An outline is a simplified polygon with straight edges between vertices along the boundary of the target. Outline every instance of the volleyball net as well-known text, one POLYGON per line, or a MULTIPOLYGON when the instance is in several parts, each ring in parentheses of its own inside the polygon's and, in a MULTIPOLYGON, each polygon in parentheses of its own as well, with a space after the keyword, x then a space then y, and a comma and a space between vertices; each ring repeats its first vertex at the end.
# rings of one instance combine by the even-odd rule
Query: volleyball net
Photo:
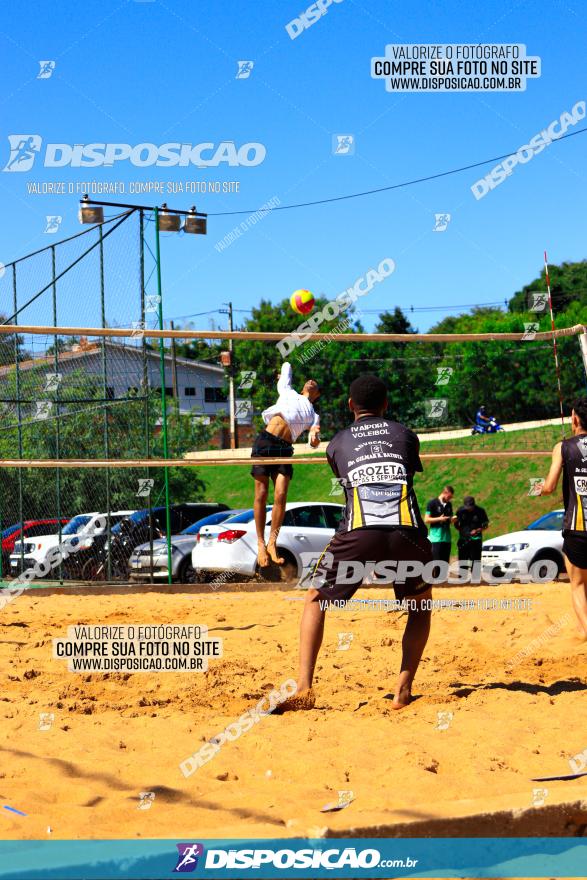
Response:
MULTIPOLYGON (((9 574, 14 547, 7 532, 25 522, 41 536, 50 525, 61 535, 71 517, 105 513, 110 528, 131 511, 149 510, 149 540, 153 541, 153 516, 163 532, 171 526, 170 507, 200 500, 225 501, 224 497, 210 497, 212 472, 227 467, 225 486, 240 485, 250 463, 250 446, 264 409, 276 401, 276 378, 285 356, 294 368, 294 386, 300 389, 308 377, 320 384, 321 432, 325 442, 349 422, 348 387, 357 375, 370 371, 384 378, 389 390, 389 416, 418 431, 423 459, 451 463, 469 459, 494 469, 513 459, 539 460, 543 472, 553 444, 568 432, 571 401, 585 390, 585 371, 578 339, 586 339, 584 325, 549 330, 548 316, 520 315, 515 330, 507 333, 363 333, 351 306, 343 323, 340 315, 313 332, 301 331, 293 314, 287 329, 260 329, 258 320, 236 330, 164 328, 162 296, 152 220, 142 209, 107 218, 106 222, 6 265, 0 284, 0 527, 3 533, 2 576, 9 574), (480 405, 506 429, 493 433, 472 433, 480 405), (231 410, 236 427, 237 448, 230 449, 231 410)), ((330 483, 324 453, 300 445, 293 460, 330 483)), ((245 497, 227 490, 227 500, 242 508, 245 497)), ((34 543, 33 536, 18 547, 21 559, 34 543)))

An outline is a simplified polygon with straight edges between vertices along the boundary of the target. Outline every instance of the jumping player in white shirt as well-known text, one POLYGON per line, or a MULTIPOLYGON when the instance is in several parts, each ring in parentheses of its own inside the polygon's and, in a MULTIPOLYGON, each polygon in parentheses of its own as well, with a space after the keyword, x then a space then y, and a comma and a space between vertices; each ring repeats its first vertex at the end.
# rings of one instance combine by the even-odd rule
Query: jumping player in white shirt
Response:
MULTIPOLYGON (((293 442, 308 429, 310 445, 314 448, 320 444, 320 432, 319 416, 315 411, 313 405, 321 395, 318 386, 314 380, 305 381, 301 394, 292 389, 292 366, 284 361, 277 385, 279 396, 277 402, 262 413, 266 428, 256 437, 251 454, 251 458, 276 457, 289 457, 293 455, 293 442)), ((284 561, 278 554, 276 546, 277 539, 284 517, 289 483, 293 475, 293 466, 288 464, 276 464, 270 465, 254 464, 251 470, 255 483, 254 511, 258 545, 258 561, 261 568, 267 567, 271 561, 281 566, 284 561), (265 525, 269 478, 274 482, 274 498, 269 541, 265 543, 265 525)))

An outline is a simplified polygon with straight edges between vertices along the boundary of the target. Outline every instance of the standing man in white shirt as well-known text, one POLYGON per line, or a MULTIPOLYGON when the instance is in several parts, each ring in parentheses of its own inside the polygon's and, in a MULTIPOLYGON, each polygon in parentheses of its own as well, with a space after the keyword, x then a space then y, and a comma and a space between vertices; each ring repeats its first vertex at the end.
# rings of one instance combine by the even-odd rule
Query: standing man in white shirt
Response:
MULTIPOLYGON (((313 406, 320 396, 318 385, 313 379, 305 382, 301 394, 292 389, 292 366, 284 361, 277 385, 278 402, 261 413, 266 426, 256 438, 251 453, 251 458, 293 457, 293 443, 304 431, 309 430, 309 444, 315 449, 320 443, 320 431, 319 417, 313 406)), ((281 566, 284 561, 278 554, 276 546, 277 538, 284 518, 289 483, 293 475, 293 466, 288 464, 276 464, 270 465, 254 464, 251 470, 255 483, 254 511, 258 545, 258 561, 261 568, 267 567, 271 561, 281 566), (269 479, 274 482, 274 498, 269 541, 265 542, 266 511, 269 479)))

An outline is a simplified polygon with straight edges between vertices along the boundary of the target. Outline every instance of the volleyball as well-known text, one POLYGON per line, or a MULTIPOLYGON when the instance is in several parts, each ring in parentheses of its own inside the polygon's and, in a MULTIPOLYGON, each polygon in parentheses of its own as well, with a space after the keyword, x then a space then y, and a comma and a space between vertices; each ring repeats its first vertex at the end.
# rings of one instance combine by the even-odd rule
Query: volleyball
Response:
POLYGON ((290 304, 292 309, 297 313, 303 315, 309 314, 312 310, 315 302, 313 294, 309 290, 299 289, 292 294, 290 298, 290 304))

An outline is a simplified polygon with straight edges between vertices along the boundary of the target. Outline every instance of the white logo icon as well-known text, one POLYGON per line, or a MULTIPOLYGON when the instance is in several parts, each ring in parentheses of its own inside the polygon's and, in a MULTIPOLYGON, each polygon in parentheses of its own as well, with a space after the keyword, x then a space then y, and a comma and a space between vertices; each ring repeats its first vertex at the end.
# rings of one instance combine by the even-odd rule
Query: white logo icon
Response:
POLYGON ((587 769, 587 748, 581 753, 579 753, 573 756, 573 758, 569 759, 569 764, 572 773, 579 773, 587 769))
POLYGON ((332 151, 334 155, 354 155, 355 149, 355 142, 354 135, 350 134, 334 134, 332 141, 332 151))
POLYGON ((331 488, 329 496, 340 496, 344 494, 343 486, 340 478, 335 477, 331 477, 331 488))
POLYGON ((63 374, 59 373, 47 373, 45 377, 45 384, 44 391, 49 392, 54 392, 58 390, 61 383, 63 374))
POLYGON ((154 479, 150 478, 142 478, 138 480, 138 486, 137 497, 149 497, 152 490, 154 486, 154 479))
POLYGON ((152 792, 139 792, 139 797, 140 799, 137 808, 141 810, 146 810, 150 809, 155 799, 155 793, 151 791, 152 792))
POLYGON ((522 337, 523 341, 531 340, 535 339, 537 333, 539 329, 539 322, 532 322, 530 323, 524 323, 524 333, 522 337))
POLYGON ((48 400, 36 401, 36 413, 34 419, 37 420, 43 420, 48 418, 51 412, 53 405, 52 401, 48 400))
POLYGON ((344 651, 349 650, 354 637, 353 633, 343 632, 338 632, 338 641, 337 650, 344 651))
POLYGON ((532 802, 531 800, 533 806, 543 806, 548 795, 548 789, 544 788, 534 788, 532 791, 532 802))
POLYGON ((48 234, 55 233, 58 231, 62 221, 62 215, 46 215, 46 227, 44 232, 48 234))
POLYGON ((155 294, 151 294, 146 297, 145 304, 145 312, 156 312, 161 301, 161 296, 155 294))
POLYGON ((300 554, 302 562, 302 572, 299 583, 300 588, 306 584, 317 589, 324 585, 325 579, 324 574, 316 575, 316 571, 318 564, 327 568, 332 565, 333 559, 333 554, 326 552, 320 555, 310 552, 303 552, 300 554))
POLYGON ((435 232, 444 232, 447 228, 451 220, 451 214, 447 213, 435 213, 435 224, 432 231, 435 232))
POLYGON ((24 172, 31 169, 42 144, 42 138, 38 135, 18 135, 14 134, 8 136, 10 147, 10 157, 3 171, 8 172, 24 172))
POLYGON ((539 478, 529 478, 530 488, 528 492, 528 496, 535 497, 540 496, 541 492, 541 487, 543 482, 543 478, 539 477, 539 478))
POLYGON ((249 390, 253 385, 253 383, 257 376, 257 373, 254 371, 241 371, 239 384, 237 390, 249 390))
POLYGON ((244 424, 250 423, 253 413, 253 405, 251 400, 243 399, 235 399, 235 415, 239 423, 244 424))
POLYGON ((447 711, 438 711, 437 714, 437 722, 434 729, 441 730, 446 730, 449 728, 454 716, 453 712, 447 711))
POLYGON ((132 328, 131 337, 134 338, 143 338, 146 327, 146 323, 143 321, 132 321, 131 324, 131 330, 132 328))
POLYGON ((533 312, 541 312, 546 310, 548 303, 548 298, 546 293, 531 293, 530 296, 530 301, 529 310, 533 312))
POLYGON ((47 60, 45 61, 39 61, 40 70, 36 78, 39 79, 47 79, 51 77, 54 71, 57 63, 53 60, 47 60))
POLYGON ((449 383, 454 371, 454 368, 446 366, 441 366, 436 368, 437 370, 437 377, 435 385, 439 386, 446 385, 449 383))
POLYGON ((45 712, 41 712, 39 716, 39 731, 45 731, 50 729, 52 725, 55 718, 54 713, 45 712))
POLYGON ((254 65, 254 61, 237 61, 238 67, 237 73, 235 78, 240 79, 244 79, 249 78, 253 69, 254 65))
POLYGON ((425 401, 426 405, 426 414, 427 418, 436 419, 440 419, 446 417, 448 408, 448 401, 445 399, 430 399, 425 401))

